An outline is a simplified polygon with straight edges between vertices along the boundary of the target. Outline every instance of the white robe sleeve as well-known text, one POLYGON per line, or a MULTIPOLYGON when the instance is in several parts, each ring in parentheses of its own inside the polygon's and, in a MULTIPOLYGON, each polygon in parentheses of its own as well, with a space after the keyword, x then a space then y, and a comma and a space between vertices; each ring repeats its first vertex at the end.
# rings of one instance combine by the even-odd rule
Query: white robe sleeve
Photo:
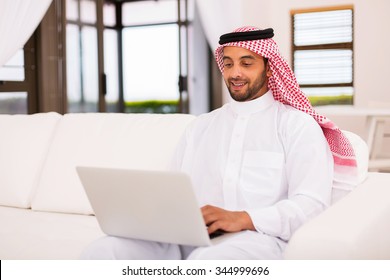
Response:
POLYGON ((275 204, 269 207, 254 209, 245 209, 250 216, 257 231, 286 240, 289 240, 292 235, 304 222, 320 213, 330 204, 331 192, 333 177, 333 158, 327 142, 320 127, 314 120, 310 120, 302 126, 291 120, 286 121, 286 127, 281 130, 281 138, 284 143, 285 151, 285 174, 288 186, 288 193, 287 198, 279 201, 275 204))

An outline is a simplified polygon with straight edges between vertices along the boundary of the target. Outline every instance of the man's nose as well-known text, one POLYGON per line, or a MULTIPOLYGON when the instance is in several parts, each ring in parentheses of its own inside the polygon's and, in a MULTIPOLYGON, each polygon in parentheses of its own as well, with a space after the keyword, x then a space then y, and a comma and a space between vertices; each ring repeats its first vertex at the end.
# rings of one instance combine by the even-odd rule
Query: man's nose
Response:
POLYGON ((237 66, 233 66, 231 74, 233 78, 241 77, 241 67, 237 66))

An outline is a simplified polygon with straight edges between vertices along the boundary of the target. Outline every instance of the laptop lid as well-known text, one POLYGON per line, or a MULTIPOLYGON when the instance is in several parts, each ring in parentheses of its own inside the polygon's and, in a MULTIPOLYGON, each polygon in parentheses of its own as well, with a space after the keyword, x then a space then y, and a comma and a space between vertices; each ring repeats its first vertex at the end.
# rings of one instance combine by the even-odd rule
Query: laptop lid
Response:
POLYGON ((78 166, 76 169, 102 231, 108 235, 129 238, 196 246, 206 246, 211 245, 210 239, 188 175, 178 172, 133 170, 109 168, 78 166))

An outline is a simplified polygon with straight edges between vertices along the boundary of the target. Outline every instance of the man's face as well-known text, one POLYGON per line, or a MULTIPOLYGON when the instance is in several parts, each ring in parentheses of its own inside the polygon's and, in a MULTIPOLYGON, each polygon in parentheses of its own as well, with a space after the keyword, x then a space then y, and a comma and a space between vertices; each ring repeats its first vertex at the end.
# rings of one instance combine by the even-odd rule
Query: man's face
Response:
POLYGON ((265 94, 268 90, 268 78, 271 74, 269 66, 265 64, 263 57, 252 52, 244 48, 238 47, 225 47, 223 51, 224 53, 223 59, 224 67, 223 77, 232 98, 237 101, 247 101, 255 99, 265 94))

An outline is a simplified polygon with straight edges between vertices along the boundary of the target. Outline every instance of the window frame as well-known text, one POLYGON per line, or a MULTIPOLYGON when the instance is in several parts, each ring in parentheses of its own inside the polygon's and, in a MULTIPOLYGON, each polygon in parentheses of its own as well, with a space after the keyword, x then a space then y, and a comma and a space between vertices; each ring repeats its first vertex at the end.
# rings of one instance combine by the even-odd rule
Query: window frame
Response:
MULTIPOLYGON (((177 13, 178 17, 177 21, 162 22, 126 25, 122 25, 122 5, 129 2, 134 2, 151 1, 153 0, 91 0, 96 2, 97 14, 97 22, 94 24, 80 21, 80 17, 76 20, 65 18, 66 25, 71 24, 78 26, 79 30, 83 26, 89 26, 97 28, 98 44, 98 53, 99 91, 98 108, 100 112, 104 112, 108 109, 105 98, 106 88, 106 75, 104 72, 104 40, 103 36, 104 30, 108 29, 116 31, 118 36, 118 83, 119 97, 117 107, 117 112, 125 112, 125 103, 123 83, 124 79, 123 74, 123 50, 122 45, 123 35, 122 33, 125 28, 153 26, 174 24, 178 26, 179 50, 179 70, 178 85, 179 89, 178 112, 186 114, 189 110, 189 96, 187 84, 188 68, 188 28, 190 24, 188 17, 189 0, 171 0, 177 2, 177 13), (106 3, 115 5, 116 22, 113 26, 105 25, 103 17, 103 5, 106 3), (186 69, 183 68, 185 64, 186 69)), ((80 14, 80 0, 76 0, 79 12, 80 14)))
MULTIPOLYGON (((65 20, 65 34, 69 24, 77 27, 79 33, 78 44, 81 50, 83 46, 81 35, 82 29, 86 27, 92 28, 96 30, 96 39, 97 55, 96 59, 97 67, 97 90, 98 88, 97 97, 96 108, 92 110, 87 109, 86 95, 84 87, 84 83, 85 79, 83 71, 84 67, 83 60, 83 56, 80 52, 79 60, 80 59, 80 79, 80 101, 78 105, 79 107, 74 112, 105 112, 106 108, 104 98, 104 87, 105 79, 103 69, 104 69, 103 54, 103 47, 102 34, 103 26, 102 22, 103 12, 102 10, 103 0, 88 0, 95 3, 95 9, 96 21, 92 23, 92 22, 83 21, 81 17, 81 4, 82 0, 75 0, 77 6, 78 16, 76 20, 67 18, 66 7, 67 3, 65 2, 64 16, 65 20)), ((69 88, 67 88, 66 97, 66 111, 70 113, 70 109, 68 95, 69 88)), ((68 36, 66 34, 65 45, 66 47, 66 40, 68 40, 68 36)), ((68 65, 66 65, 66 72, 68 71, 68 65)), ((68 74, 66 73, 66 81, 68 78, 68 74)))
POLYGON ((179 92, 178 109, 178 113, 189 113, 189 105, 188 70, 189 58, 188 56, 189 34, 188 30, 191 23, 188 14, 189 0, 176 0, 177 4, 177 21, 162 21, 150 23, 130 24, 123 25, 122 20, 122 5, 129 2, 152 1, 150 0, 105 0, 105 2, 117 5, 116 6, 116 26, 108 26, 104 25, 103 29, 115 29, 118 33, 118 45, 119 49, 118 53, 119 65, 119 95, 120 111, 125 112, 124 83, 123 82, 124 78, 123 73, 123 51, 122 47, 123 31, 126 28, 132 28, 174 24, 178 26, 178 33, 179 51, 178 55, 179 61, 179 67, 178 88, 179 92), (185 70, 183 64, 187 65, 185 70))
MULTIPOLYGON (((343 6, 322 7, 318 8, 300 9, 292 10, 290 11, 291 27, 291 50, 292 66, 292 70, 295 71, 295 52, 305 50, 352 50, 352 63, 351 67, 352 75, 352 81, 349 83, 338 83, 316 84, 300 84, 300 86, 304 92, 304 88, 320 88, 343 87, 351 87, 354 89, 354 5, 341 5, 343 6), (323 44, 312 45, 296 46, 294 41, 295 35, 295 27, 294 16, 298 14, 321 12, 337 11, 340 10, 351 10, 352 14, 352 42, 335 43, 323 44)), ((336 103, 340 104, 339 101, 329 100, 320 105, 334 104, 336 103)), ((353 104, 354 94, 352 94, 351 104, 353 104)))
POLYGON ((24 54, 24 71, 25 79, 22 81, 0 81, 0 94, 3 92, 27 92, 27 114, 30 114, 38 112, 37 86, 36 80, 37 80, 36 64, 37 66, 36 57, 36 41, 35 34, 33 34, 26 43, 23 48, 24 54))

